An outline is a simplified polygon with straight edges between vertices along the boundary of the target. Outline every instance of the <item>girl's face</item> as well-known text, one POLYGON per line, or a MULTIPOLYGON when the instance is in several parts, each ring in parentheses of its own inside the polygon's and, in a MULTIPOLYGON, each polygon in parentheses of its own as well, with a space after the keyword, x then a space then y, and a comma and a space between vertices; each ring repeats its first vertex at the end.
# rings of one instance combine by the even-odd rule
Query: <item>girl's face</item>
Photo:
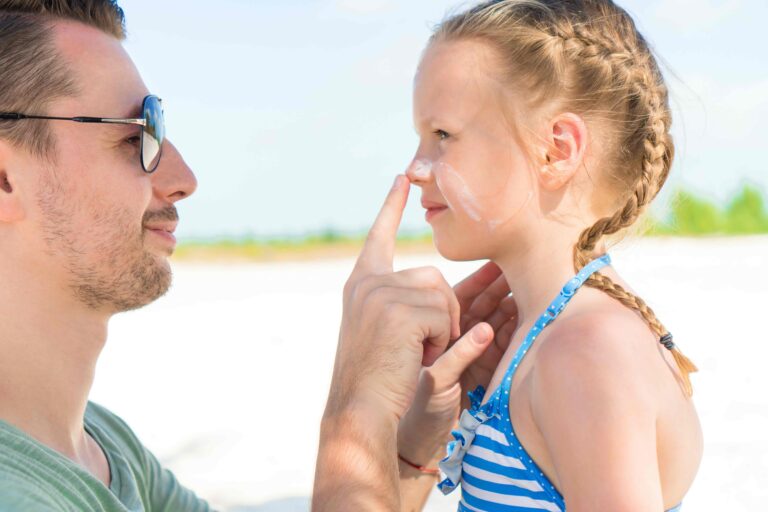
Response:
POLYGON ((432 226, 436 245, 440 253, 449 259, 464 260, 491 258, 501 248, 510 244, 512 236, 519 237, 522 227, 530 224, 525 218, 531 216, 536 183, 529 159, 505 114, 509 109, 510 96, 504 92, 505 86, 492 76, 494 54, 489 47, 479 41, 437 42, 427 49, 416 75, 414 86, 414 122, 421 142, 407 173, 412 182, 422 188, 422 204, 427 210, 426 219, 432 226))

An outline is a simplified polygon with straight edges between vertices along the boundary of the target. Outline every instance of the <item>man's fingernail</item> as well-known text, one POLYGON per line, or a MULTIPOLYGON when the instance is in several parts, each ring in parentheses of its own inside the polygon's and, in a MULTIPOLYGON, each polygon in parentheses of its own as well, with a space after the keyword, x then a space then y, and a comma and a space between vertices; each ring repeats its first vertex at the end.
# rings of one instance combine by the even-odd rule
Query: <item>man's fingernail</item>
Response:
POLYGON ((480 324, 473 330, 472 335, 472 340, 476 343, 481 345, 486 343, 492 335, 492 329, 486 324, 480 324))

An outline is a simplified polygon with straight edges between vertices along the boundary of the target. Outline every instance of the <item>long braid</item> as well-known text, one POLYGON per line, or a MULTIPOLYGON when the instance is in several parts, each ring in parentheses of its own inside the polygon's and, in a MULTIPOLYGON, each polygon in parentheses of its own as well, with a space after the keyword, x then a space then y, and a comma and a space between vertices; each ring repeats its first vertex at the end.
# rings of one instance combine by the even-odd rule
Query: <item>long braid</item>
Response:
MULTIPOLYGON (((614 179, 621 186, 616 203, 624 202, 612 215, 601 218, 581 233, 573 250, 574 267, 577 272, 596 256, 595 249, 603 237, 617 233, 635 223, 666 182, 674 156, 674 145, 670 134, 671 118, 667 90, 662 75, 648 46, 629 15, 610 0, 495 0, 480 4, 465 13, 451 17, 439 26, 432 40, 479 39, 490 43, 509 65, 508 80, 526 92, 528 106, 532 108, 557 101, 560 109, 590 116, 618 136, 618 140, 606 139, 607 149, 603 153, 607 179, 614 179)), ((693 394, 689 376, 696 368, 675 346, 668 331, 645 302, 604 275, 597 273, 587 280, 587 285, 601 290, 640 314, 663 346, 671 350, 680 370, 682 385, 687 395, 693 394)))
MULTIPOLYGON (((596 256, 594 250, 597 244, 604 236, 613 234, 632 225, 658 193, 667 179, 674 155, 674 149, 669 132, 671 117, 668 105, 668 92, 658 69, 652 59, 634 56, 624 48, 610 48, 621 42, 607 41, 602 45, 586 35, 583 29, 574 32, 575 48, 571 43, 570 48, 576 50, 581 58, 600 58, 602 62, 622 70, 637 101, 638 108, 645 110, 645 135, 643 142, 642 170, 625 205, 612 216, 600 219, 591 227, 583 231, 573 251, 574 266, 577 272, 596 256)), ((598 272, 588 279, 585 284, 602 291, 640 314, 664 346, 670 350, 680 370, 684 390, 688 396, 693 395, 689 374, 699 369, 671 342, 671 336, 650 307, 639 297, 615 283, 608 277, 598 272)))

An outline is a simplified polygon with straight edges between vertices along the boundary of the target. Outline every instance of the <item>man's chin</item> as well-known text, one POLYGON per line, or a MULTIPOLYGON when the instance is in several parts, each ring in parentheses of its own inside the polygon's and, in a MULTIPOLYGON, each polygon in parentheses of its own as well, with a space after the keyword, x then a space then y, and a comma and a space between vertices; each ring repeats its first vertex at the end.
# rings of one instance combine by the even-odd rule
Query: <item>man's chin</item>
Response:
POLYGON ((172 281, 172 273, 169 260, 167 256, 146 251, 141 265, 138 265, 124 277, 131 281, 120 285, 118 282, 110 301, 111 309, 116 313, 139 309, 150 304, 163 296, 169 291, 172 281))

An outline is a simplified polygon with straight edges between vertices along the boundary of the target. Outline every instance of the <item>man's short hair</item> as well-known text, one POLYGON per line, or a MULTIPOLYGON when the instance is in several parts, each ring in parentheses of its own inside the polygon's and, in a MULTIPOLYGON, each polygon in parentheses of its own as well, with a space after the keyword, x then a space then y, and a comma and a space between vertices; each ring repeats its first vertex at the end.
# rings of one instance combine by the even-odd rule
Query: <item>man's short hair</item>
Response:
MULTIPOLYGON (((123 10, 118 6, 116 0, 0 0, 0 112, 17 112, 31 114, 45 115, 51 102, 57 99, 77 95, 77 86, 71 72, 63 62, 54 45, 52 31, 52 22, 59 20, 73 20, 96 28, 120 40, 125 39, 125 22, 123 10)), ((0 120, 0 139, 5 139, 15 146, 24 148, 37 157, 51 159, 55 154, 55 141, 48 127, 47 121, 35 120, 16 122, 0 120)))

